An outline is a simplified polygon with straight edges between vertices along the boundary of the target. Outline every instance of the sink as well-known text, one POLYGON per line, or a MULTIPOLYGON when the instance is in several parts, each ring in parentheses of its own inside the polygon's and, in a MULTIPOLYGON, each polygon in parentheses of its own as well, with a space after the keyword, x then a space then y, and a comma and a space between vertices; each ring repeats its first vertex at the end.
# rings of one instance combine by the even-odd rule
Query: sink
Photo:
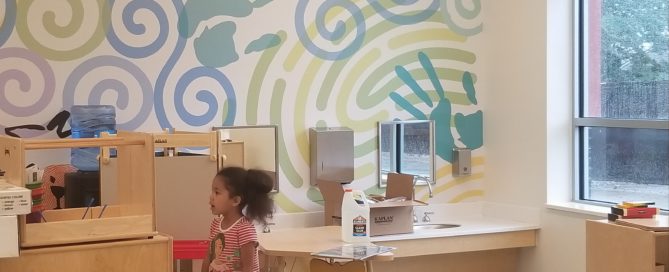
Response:
POLYGON ((439 229, 452 228, 459 227, 462 225, 456 224, 418 224, 420 225, 415 225, 413 226, 413 230, 422 230, 439 229))

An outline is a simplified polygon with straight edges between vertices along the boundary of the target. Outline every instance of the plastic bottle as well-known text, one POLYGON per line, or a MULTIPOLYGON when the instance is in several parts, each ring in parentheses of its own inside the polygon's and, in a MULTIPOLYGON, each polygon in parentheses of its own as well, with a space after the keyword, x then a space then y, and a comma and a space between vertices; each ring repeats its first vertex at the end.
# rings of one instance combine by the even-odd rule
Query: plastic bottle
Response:
POLYGON ((369 206, 362 191, 355 191, 347 188, 344 193, 341 206, 342 224, 341 228, 342 240, 347 243, 370 243, 370 211, 369 206), (355 199, 354 195, 358 195, 364 204, 358 204, 355 199))
MULTIPOLYGON (((72 138, 92 138, 99 137, 100 133, 106 131, 111 133, 115 133, 116 120, 115 119, 115 107, 108 105, 75 105, 71 107, 70 127, 71 127, 72 138)), ((71 164, 81 171, 99 171, 99 165, 98 160, 99 150, 98 146, 90 148, 71 148, 71 164)))

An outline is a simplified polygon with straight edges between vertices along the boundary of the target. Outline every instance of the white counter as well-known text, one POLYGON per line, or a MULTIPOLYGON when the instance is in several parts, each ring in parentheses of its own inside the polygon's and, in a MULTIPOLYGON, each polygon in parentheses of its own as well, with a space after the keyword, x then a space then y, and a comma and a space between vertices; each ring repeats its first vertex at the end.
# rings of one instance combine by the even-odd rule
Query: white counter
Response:
POLYGON ((515 206, 492 203, 478 202, 474 203, 448 204, 437 204, 420 207, 416 207, 415 211, 418 221, 416 224, 455 224, 461 226, 457 227, 440 229, 426 229, 416 230, 412 233, 379 236, 371 237, 372 242, 390 241, 458 236, 497 233, 539 229, 539 210, 515 206), (422 222, 426 212, 434 213, 428 215, 430 219, 429 222, 422 222))
MULTIPOLYGON (((419 224, 428 224, 422 221, 425 212, 431 212, 429 224, 443 223, 461 225, 458 227, 452 228, 425 230, 418 230, 413 233, 378 236, 372 237, 372 242, 443 237, 508 232, 539 229, 539 209, 505 204, 486 202, 466 202, 453 204, 432 204, 414 208, 419 224)), ((323 212, 314 212, 287 214, 276 214, 270 227, 274 230, 323 226, 323 212)), ((262 231, 262 227, 258 226, 258 232, 262 231)))
MULTIPOLYGON (((536 232, 539 228, 539 210, 489 203, 477 202, 456 204, 433 204, 415 209, 419 224, 427 224, 422 221, 425 212, 434 213, 429 215, 431 224, 440 223, 459 224, 459 227, 427 230, 417 230, 412 233, 380 236, 372 237, 371 241, 377 244, 396 248, 392 254, 392 261, 373 261, 377 271, 393 272, 398 271, 471 271, 475 272, 490 271, 491 266, 497 271, 509 272, 517 271, 519 248, 532 247, 536 245, 536 232)), ((275 216, 271 233, 258 233, 262 253, 279 261, 274 262, 280 271, 285 264, 293 263, 289 266, 297 271, 308 271, 310 254, 342 245, 339 226, 323 227, 323 213, 281 214, 275 216), (292 258, 290 262, 286 262, 285 258, 292 258)))

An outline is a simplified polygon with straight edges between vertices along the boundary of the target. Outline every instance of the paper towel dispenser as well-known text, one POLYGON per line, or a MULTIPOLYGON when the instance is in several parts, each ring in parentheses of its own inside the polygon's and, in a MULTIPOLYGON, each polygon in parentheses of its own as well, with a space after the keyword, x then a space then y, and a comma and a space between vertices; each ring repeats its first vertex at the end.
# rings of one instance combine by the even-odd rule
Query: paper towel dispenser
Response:
POLYGON ((317 185, 319 181, 330 181, 342 183, 350 183, 354 178, 354 143, 353 132, 350 128, 344 127, 317 127, 309 129, 310 155, 310 185, 317 185))

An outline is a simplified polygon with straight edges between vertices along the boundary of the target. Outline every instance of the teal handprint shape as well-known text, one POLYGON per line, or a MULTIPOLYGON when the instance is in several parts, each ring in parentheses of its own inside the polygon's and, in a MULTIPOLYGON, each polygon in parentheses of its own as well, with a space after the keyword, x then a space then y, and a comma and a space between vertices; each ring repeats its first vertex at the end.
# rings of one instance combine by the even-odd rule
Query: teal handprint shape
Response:
MULTIPOLYGON (((273 0, 257 0, 252 2, 248 0, 189 0, 185 5, 179 15, 178 24, 178 30, 182 38, 190 38, 195 35, 196 30, 199 25, 215 17, 230 17, 241 18, 250 16, 255 9, 260 8, 271 2, 273 0)), ((194 51, 199 62, 205 66, 209 67, 218 68, 226 66, 237 61, 239 57, 235 47, 235 41, 234 37, 237 27, 236 23, 232 21, 219 22, 212 26, 207 26, 202 32, 194 41, 194 51)), ((275 34, 266 34, 248 44, 244 52, 247 54, 260 51, 277 45, 281 42, 279 36, 275 34)))
MULTIPOLYGON (((479 110, 471 114, 465 115, 461 113, 457 113, 454 118, 455 126, 460 136, 459 140, 468 148, 472 149, 476 149, 482 146, 483 142, 482 133, 482 127, 483 119, 482 112, 479 110)), ((462 84, 468 99, 473 105, 477 105, 477 101, 475 95, 475 90, 472 77, 469 72, 464 72, 462 78, 462 84)))
MULTIPOLYGON (((423 68, 427 74, 439 98, 435 107, 427 92, 420 87, 416 81, 404 67, 400 66, 395 66, 395 71, 398 76, 412 91, 423 103, 432 108, 432 110, 428 116, 413 105, 407 100, 396 92, 390 93, 390 98, 399 106, 408 112, 417 119, 425 120, 427 119, 434 120, 435 124, 435 140, 436 144, 435 153, 443 159, 449 162, 453 161, 452 149, 456 147, 451 128, 452 104, 440 82, 435 69, 427 55, 422 52, 418 52, 418 58, 423 68)), ((459 139, 467 148, 476 149, 482 146, 482 112, 479 110, 474 113, 466 115, 461 113, 457 113, 454 118, 454 125, 460 137, 459 139)), ((474 105, 477 105, 476 95, 472 77, 469 72, 464 72, 462 78, 462 84, 469 102, 474 105)))

